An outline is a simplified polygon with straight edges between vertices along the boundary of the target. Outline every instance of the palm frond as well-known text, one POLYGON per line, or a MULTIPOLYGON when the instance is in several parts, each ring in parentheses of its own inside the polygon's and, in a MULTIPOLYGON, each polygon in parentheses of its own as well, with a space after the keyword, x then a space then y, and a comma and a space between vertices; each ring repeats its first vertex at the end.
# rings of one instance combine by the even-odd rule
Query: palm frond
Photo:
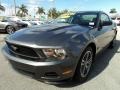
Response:
POLYGON ((5 7, 1 5, 0 4, 0 9, 1 11, 5 11, 5 7))

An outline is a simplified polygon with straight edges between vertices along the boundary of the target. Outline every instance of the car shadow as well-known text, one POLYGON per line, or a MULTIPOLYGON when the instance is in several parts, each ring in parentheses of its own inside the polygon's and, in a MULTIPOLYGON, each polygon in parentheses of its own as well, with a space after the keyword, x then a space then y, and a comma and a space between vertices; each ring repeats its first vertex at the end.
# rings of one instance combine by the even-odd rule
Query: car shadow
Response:
POLYGON ((77 81, 72 81, 70 82, 69 80, 69 82, 65 84, 55 85, 56 87, 65 88, 69 88, 84 84, 85 83, 91 80, 103 72, 107 67, 112 59, 112 58, 116 53, 120 53, 120 49, 118 52, 118 50, 120 46, 120 41, 118 40, 116 40, 115 45, 113 49, 106 49, 101 52, 96 56, 95 61, 92 68, 91 72, 86 82, 82 83, 76 82, 77 81))

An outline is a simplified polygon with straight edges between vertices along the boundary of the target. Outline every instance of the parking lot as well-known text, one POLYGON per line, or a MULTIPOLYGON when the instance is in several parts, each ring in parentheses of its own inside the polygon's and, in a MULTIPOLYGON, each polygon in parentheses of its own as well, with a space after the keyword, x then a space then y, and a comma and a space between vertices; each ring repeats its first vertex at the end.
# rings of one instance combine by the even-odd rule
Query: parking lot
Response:
POLYGON ((117 38, 116 40, 114 49, 108 49, 103 52, 105 53, 102 53, 96 57, 96 61, 95 61, 93 69, 88 79, 85 83, 81 84, 77 83, 70 83, 62 85, 51 85, 45 84, 41 82, 36 80, 33 78, 29 76, 24 75, 24 74, 19 72, 12 68, 8 61, 5 59, 3 55, 1 50, 4 44, 4 39, 2 39, 8 35, 4 34, 0 34, 0 90, 61 90, 61 89, 65 90, 69 89, 70 90, 119 90, 120 88, 120 33, 119 28, 117 38))

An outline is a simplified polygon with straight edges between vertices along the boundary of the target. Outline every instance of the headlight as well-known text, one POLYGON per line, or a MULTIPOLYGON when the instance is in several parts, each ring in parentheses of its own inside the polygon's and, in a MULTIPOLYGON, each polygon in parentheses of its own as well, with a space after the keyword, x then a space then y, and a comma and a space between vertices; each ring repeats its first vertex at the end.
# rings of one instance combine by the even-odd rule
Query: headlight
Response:
POLYGON ((43 51, 47 58, 50 58, 62 60, 65 59, 66 55, 66 53, 64 49, 43 49, 43 51))

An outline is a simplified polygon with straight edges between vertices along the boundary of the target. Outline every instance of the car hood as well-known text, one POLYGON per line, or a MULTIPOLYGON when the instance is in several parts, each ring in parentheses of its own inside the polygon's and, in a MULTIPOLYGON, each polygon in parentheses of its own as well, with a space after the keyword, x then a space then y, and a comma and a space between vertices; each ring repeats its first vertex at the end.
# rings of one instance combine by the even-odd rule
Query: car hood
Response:
POLYGON ((68 24, 58 23, 60 24, 48 24, 40 26, 35 26, 31 28, 28 28, 20 30, 15 33, 11 35, 6 38, 6 41, 11 42, 20 43, 24 43, 29 45, 34 44, 42 46, 58 46, 65 45, 65 43, 72 39, 72 36, 78 34, 82 34, 89 30, 89 28, 87 27, 83 27, 78 25, 68 24))

